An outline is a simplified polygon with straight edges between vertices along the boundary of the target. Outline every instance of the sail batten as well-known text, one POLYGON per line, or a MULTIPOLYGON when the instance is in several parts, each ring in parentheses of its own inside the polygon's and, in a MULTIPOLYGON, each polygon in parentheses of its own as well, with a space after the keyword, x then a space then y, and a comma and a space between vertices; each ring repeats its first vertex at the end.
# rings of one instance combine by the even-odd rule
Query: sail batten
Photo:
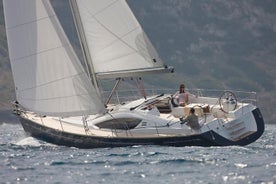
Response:
POLYGON ((59 116, 63 117, 96 114, 104 112, 105 110, 104 106, 97 94, 72 47, 57 17, 49 0, 38 1, 36 0, 4 0, 3 3, 9 52, 15 87, 17 101, 28 110, 35 112, 42 115, 59 116))

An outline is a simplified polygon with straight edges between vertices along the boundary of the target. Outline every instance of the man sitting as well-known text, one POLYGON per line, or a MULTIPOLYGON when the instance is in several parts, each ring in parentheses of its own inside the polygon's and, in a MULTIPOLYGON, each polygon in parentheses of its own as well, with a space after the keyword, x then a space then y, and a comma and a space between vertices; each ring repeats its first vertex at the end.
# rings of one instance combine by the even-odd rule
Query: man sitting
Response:
POLYGON ((185 124, 189 126, 193 129, 197 130, 200 129, 199 120, 197 115, 195 115, 195 110, 196 109, 192 108, 191 107, 189 115, 186 118, 182 119, 184 118, 180 118, 181 122, 181 124, 185 124))

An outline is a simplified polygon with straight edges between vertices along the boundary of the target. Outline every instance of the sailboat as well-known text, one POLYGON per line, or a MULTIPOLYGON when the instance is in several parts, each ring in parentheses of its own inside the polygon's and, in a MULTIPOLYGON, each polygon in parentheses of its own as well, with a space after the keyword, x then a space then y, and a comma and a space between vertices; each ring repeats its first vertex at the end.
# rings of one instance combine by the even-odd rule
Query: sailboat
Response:
POLYGON ((264 122, 259 108, 252 102, 243 99, 240 102, 233 91, 224 91, 217 97, 198 95, 190 98, 189 104, 182 106, 173 106, 173 93, 161 92, 157 94, 147 95, 141 83, 140 79, 146 75, 152 75, 173 72, 174 68, 164 64, 125 0, 69 0, 70 6, 81 47, 83 58, 83 62, 78 56, 72 46, 55 12, 50 0, 3 0, 9 55, 15 87, 16 98, 15 111, 26 133, 31 136, 44 141, 58 145, 81 148, 119 147, 123 146, 144 145, 179 146, 214 146, 247 145, 257 140, 264 133, 264 122), (130 98, 128 92, 121 98, 116 95, 122 82, 127 79, 131 79, 137 83, 141 95, 130 98), (189 115, 190 109, 194 109, 200 125, 200 129, 193 129, 182 120, 189 115), (109 95, 104 95, 99 80, 114 80, 114 86, 110 91, 109 95), (111 100, 116 97, 117 101, 111 100))

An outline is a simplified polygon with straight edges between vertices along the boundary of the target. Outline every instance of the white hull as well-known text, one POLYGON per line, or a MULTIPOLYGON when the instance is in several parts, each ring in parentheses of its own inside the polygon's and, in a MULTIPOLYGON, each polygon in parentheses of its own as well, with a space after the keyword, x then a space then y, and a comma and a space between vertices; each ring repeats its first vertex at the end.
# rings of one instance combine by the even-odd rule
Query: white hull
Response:
POLYGON ((58 144, 83 148, 105 147, 124 146, 139 144, 152 144, 178 146, 216 146, 239 145, 245 145, 253 142, 261 136, 264 130, 262 117, 258 109, 251 104, 244 104, 238 103, 236 109, 227 113, 224 112, 217 107, 214 98, 199 97, 192 103, 185 107, 171 108, 171 112, 160 113, 157 107, 168 101, 168 96, 154 97, 146 101, 142 99, 121 105, 109 107, 109 112, 103 115, 95 116, 61 118, 46 116, 42 117, 30 112, 21 113, 21 121, 25 130, 33 136, 46 141, 58 144), (195 108, 198 115, 201 126, 200 130, 194 130, 186 125, 181 125, 180 116, 185 116, 190 106, 195 108), (67 135, 80 137, 70 143, 62 139, 69 136, 67 135), (89 139, 88 143, 82 144, 76 144, 73 142, 81 142, 86 139, 89 139), (145 107, 153 103, 157 105, 150 110, 145 107), (196 108, 200 106, 208 107, 207 113, 201 108, 196 108), (38 131, 30 127, 40 127, 38 131), (51 130, 56 133, 47 135, 51 130), (103 144, 98 139, 105 140, 103 144), (52 136, 55 138, 48 138, 52 136))

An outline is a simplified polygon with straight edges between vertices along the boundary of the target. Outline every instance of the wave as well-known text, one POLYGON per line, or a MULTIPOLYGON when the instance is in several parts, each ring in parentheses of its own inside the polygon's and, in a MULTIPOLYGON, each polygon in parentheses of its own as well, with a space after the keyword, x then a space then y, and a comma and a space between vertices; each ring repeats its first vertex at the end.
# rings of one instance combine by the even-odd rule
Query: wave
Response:
POLYGON ((26 137, 14 143, 13 144, 17 146, 24 147, 34 147, 32 148, 43 147, 41 146, 46 147, 44 146, 49 147, 57 147, 57 145, 55 145, 41 141, 36 139, 32 137, 26 137))
POLYGON ((38 140, 32 137, 25 137, 27 138, 22 138, 24 139, 17 141, 19 142, 14 143, 15 145, 20 146, 25 146, 40 147, 42 145, 38 140))

